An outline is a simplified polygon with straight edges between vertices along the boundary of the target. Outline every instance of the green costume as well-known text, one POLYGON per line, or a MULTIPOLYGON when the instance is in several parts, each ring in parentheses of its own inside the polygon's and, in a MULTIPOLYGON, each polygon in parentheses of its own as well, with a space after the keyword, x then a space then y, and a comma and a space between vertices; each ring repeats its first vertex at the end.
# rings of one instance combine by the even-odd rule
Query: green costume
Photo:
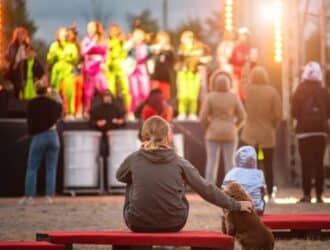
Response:
POLYGON ((199 63, 199 59, 201 55, 201 48, 196 46, 196 47, 189 48, 182 46, 181 47, 178 53, 181 59, 180 69, 177 74, 177 87, 178 107, 178 111, 180 115, 193 114, 197 114, 197 106, 200 89, 201 82, 201 78, 197 68, 199 63))
POLYGON ((74 69, 79 60, 79 53, 77 48, 75 44, 70 42, 60 42, 56 41, 51 44, 47 57, 47 62, 52 65, 51 77, 50 79, 52 87, 63 95, 65 106, 65 110, 67 114, 75 114, 75 80, 74 69))
POLYGON ((35 87, 34 82, 33 67, 35 62, 34 59, 28 59, 27 62, 27 72, 25 86, 22 93, 23 97, 24 100, 28 100, 34 98, 36 95, 35 87))
POLYGON ((117 38, 111 38, 108 43, 109 49, 108 57, 106 62, 107 68, 106 74, 108 82, 109 89, 114 96, 117 97, 120 95, 122 96, 126 109, 130 106, 130 98, 128 81, 128 77, 123 67, 125 61, 127 56, 127 52, 124 48, 124 42, 117 38))

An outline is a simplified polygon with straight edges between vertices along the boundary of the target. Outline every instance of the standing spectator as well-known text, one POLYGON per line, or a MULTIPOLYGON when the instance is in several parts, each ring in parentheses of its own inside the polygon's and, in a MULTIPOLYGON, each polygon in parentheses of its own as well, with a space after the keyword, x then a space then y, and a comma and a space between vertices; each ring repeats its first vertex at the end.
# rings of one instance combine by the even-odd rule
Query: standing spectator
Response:
POLYGON ((147 120, 149 117, 157 115, 162 117, 164 119, 169 122, 171 122, 173 117, 173 111, 172 107, 168 104, 164 98, 162 91, 159 89, 153 89, 150 93, 148 97, 142 110, 142 114, 141 117, 143 121, 147 120))
POLYGON ((243 129, 241 137, 243 144, 247 144, 256 148, 256 151, 262 150, 264 155, 263 166, 265 173, 267 188, 267 192, 270 198, 272 193, 273 185, 273 167, 272 169, 274 147, 275 145, 275 131, 282 117, 280 96, 274 87, 272 87, 269 82, 269 77, 267 72, 262 66, 257 66, 252 69, 250 76, 250 84, 247 85, 245 89, 245 105, 247 113, 247 122, 243 129))
POLYGON ((40 166, 42 158, 46 156, 46 197, 48 204, 53 202, 52 198, 55 194, 56 174, 58 158, 60 147, 58 135, 56 129, 56 123, 61 116, 62 111, 61 104, 47 96, 47 85, 43 82, 39 82, 36 86, 37 97, 33 99, 28 103, 27 110, 27 114, 28 132, 32 139, 29 150, 28 160, 25 183, 25 196, 20 200, 19 204, 25 204, 29 205, 33 204, 33 198, 36 194, 36 182, 38 170, 40 166))
POLYGON ((200 118, 201 124, 205 132, 207 157, 206 169, 205 176, 206 180, 212 183, 216 183, 219 163, 220 152, 223 151, 224 162, 225 166, 225 172, 227 172, 233 167, 234 161, 233 157, 237 142, 237 137, 238 131, 242 126, 246 116, 245 111, 241 102, 237 96, 229 91, 232 80, 228 74, 224 72, 219 71, 214 73, 211 79, 211 91, 207 96, 200 112, 200 118))
MULTIPOLYGON (((100 147, 100 154, 103 158, 106 165, 107 163, 107 158, 109 155, 110 150, 109 146, 108 137, 107 133, 112 130, 120 128, 125 122, 124 118, 125 114, 125 108, 120 106, 118 101, 117 103, 114 99, 110 91, 106 90, 102 95, 102 103, 98 104, 99 105, 92 106, 90 117, 90 123, 91 127, 96 129, 102 132, 102 135, 100 147)), ((107 176, 107 167, 104 168, 105 174, 104 176, 107 176)), ((107 178, 105 178, 105 186, 107 186, 107 178)))
POLYGON ((156 37, 156 41, 152 48, 153 53, 155 62, 155 68, 153 73, 151 77, 152 81, 152 88, 155 89, 159 88, 161 91, 165 100, 169 100, 171 97, 171 85, 172 79, 174 72, 174 61, 175 59, 173 47, 172 47, 168 33, 164 32, 159 32, 156 37))
POLYGON ((24 27, 18 27, 14 30, 11 42, 5 56, 6 60, 8 64, 8 68, 6 74, 6 79, 10 81, 14 86, 14 90, 16 98, 19 98, 19 95, 23 87, 20 70, 19 63, 27 58, 26 51, 30 44, 30 40, 28 32, 24 27))
POLYGON ((302 168, 302 176, 303 196, 300 201, 303 202, 311 202, 311 183, 313 178, 315 179, 316 199, 318 203, 323 203, 322 199, 324 176, 323 162, 326 144, 326 139, 329 131, 328 128, 328 120, 330 116, 330 97, 327 91, 322 85, 322 73, 319 64, 315 62, 309 62, 305 67, 302 76, 302 82, 294 93, 292 105, 292 115, 297 121, 296 133, 297 135, 302 168))

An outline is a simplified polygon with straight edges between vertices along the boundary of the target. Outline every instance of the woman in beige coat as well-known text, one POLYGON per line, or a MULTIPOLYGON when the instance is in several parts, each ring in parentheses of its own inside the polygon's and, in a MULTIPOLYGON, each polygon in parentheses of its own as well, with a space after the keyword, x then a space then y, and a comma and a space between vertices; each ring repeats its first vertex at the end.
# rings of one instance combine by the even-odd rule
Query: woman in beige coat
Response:
POLYGON ((232 83, 231 77, 226 73, 220 71, 213 74, 211 78, 211 91, 206 97, 200 113, 200 120, 202 128, 205 132, 207 159, 205 177, 208 182, 216 183, 219 163, 220 152, 223 151, 225 170, 227 173, 233 166, 233 156, 236 148, 237 142, 238 129, 240 128, 245 120, 246 114, 243 105, 237 96, 229 91, 232 83))
POLYGON ((282 112, 280 96, 276 89, 269 84, 269 79, 267 71, 263 67, 257 66, 250 71, 249 82, 245 89, 245 105, 247 113, 247 121, 243 129, 241 137, 242 143, 253 146, 256 150, 261 149, 264 155, 263 164, 263 169, 264 169, 268 195, 272 195, 273 183, 273 168, 272 170, 273 155, 275 143, 275 131, 282 117, 282 112))

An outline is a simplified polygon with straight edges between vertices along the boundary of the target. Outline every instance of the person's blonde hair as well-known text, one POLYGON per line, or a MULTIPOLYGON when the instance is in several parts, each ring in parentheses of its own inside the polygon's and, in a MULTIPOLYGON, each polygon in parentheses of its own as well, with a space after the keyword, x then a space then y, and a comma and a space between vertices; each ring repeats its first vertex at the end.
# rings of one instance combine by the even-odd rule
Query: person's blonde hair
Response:
POLYGON ((146 150, 153 150, 163 148, 168 148, 169 146, 168 139, 168 135, 170 128, 168 123, 166 120, 159 116, 152 116, 143 123, 141 135, 142 139, 142 148, 146 150))
POLYGON ((256 84, 258 85, 263 84, 267 84, 271 81, 269 81, 269 77, 268 73, 265 68, 264 68, 260 66, 255 66, 250 73, 249 78, 250 83, 252 84, 256 84))

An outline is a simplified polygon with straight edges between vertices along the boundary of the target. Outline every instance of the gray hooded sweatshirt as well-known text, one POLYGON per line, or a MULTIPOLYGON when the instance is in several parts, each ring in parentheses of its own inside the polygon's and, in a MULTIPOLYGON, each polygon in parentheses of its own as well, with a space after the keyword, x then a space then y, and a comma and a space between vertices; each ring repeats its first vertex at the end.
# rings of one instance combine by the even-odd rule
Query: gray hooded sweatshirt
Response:
POLYGON ((166 230, 172 228, 182 228, 187 220, 189 209, 189 205, 185 195, 186 190, 185 185, 187 184, 202 197, 209 202, 217 206, 232 210, 240 210, 240 204, 236 201, 225 194, 218 188, 214 185, 206 182, 201 176, 196 168, 188 161, 177 155, 173 149, 144 150, 140 149, 127 157, 118 169, 116 176, 119 181, 127 183, 125 206, 124 207, 124 215, 127 225, 134 231, 132 228, 139 228, 139 230, 166 230))

